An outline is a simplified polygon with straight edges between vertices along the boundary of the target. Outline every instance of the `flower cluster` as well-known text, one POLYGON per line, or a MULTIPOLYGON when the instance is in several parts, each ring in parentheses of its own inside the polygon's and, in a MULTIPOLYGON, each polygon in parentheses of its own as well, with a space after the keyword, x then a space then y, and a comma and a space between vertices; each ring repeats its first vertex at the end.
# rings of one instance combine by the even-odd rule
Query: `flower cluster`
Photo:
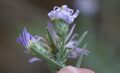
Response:
MULTIPOLYGON (((66 64, 67 59, 70 58, 72 59, 75 58, 85 55, 88 55, 89 51, 86 50, 86 43, 84 47, 80 48, 79 47, 85 36, 86 36, 87 32, 84 32, 82 36, 81 36, 79 40, 74 40, 74 38, 78 36, 77 34, 73 34, 74 29, 76 25, 76 24, 73 25, 71 29, 69 29, 69 25, 67 24, 71 24, 78 15, 79 14, 79 10, 78 10, 74 13, 75 12, 71 9, 66 6, 68 5, 62 5, 64 6, 60 7, 55 6, 52 11, 48 13, 48 15, 50 18, 50 19, 55 21, 55 25, 53 21, 49 22, 48 21, 48 25, 46 30, 47 32, 47 36, 45 37, 38 36, 34 36, 28 32, 26 28, 24 28, 22 32, 18 38, 17 37, 17 42, 21 43, 34 57, 30 60, 29 61, 30 63, 36 61, 41 61, 40 57, 41 58, 46 61, 48 65, 52 66, 54 68, 51 70, 57 70, 57 69, 65 66, 66 64)), ((77 64, 79 64, 80 63, 79 58, 77 64)))
POLYGON ((71 24, 78 15, 79 14, 79 10, 78 10, 74 13, 73 9, 68 8, 67 5, 63 5, 62 7, 55 6, 52 11, 48 13, 48 17, 49 16, 51 20, 57 19, 61 19, 68 23, 69 24, 71 24))

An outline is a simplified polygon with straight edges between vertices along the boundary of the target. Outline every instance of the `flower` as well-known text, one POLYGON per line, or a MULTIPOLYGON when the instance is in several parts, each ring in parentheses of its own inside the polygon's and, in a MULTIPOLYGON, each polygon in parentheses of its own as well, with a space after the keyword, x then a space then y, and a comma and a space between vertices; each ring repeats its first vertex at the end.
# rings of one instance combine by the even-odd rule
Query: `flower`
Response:
POLYGON ((55 6, 52 11, 48 13, 48 17, 49 16, 51 20, 57 19, 61 19, 69 24, 71 24, 78 15, 79 14, 79 10, 78 10, 74 13, 73 9, 68 8, 67 5, 62 5, 62 7, 55 6))
POLYGON ((81 55, 79 54, 83 54, 87 56, 90 52, 87 50, 83 48, 84 49, 80 48, 76 48, 70 53, 69 58, 73 58, 74 59, 78 57, 79 56, 81 55))
POLYGON ((25 27, 22 32, 22 34, 19 34, 21 35, 17 38, 17 42, 22 44, 25 48, 30 48, 33 42, 38 41, 36 40, 40 40, 40 37, 36 36, 38 37, 35 36, 32 36, 26 29, 25 27))

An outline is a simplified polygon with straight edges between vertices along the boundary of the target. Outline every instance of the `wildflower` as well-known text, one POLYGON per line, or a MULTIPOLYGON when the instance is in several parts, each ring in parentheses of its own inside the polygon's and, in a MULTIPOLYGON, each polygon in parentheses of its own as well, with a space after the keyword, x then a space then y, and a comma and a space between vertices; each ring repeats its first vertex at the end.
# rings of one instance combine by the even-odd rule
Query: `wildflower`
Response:
MULTIPOLYGON (((34 56, 33 58, 29 60, 29 64, 30 63, 37 61, 41 61, 40 57, 41 58, 45 61, 46 61, 49 66, 54 68, 52 72, 52 73, 56 73, 56 71, 60 68, 65 67, 66 64, 64 63, 66 62, 68 58, 75 58, 81 55, 81 54, 86 55, 89 53, 85 48, 86 48, 86 44, 83 48, 83 49, 79 48, 80 45, 84 38, 87 33, 86 32, 81 36, 79 40, 74 40, 74 39, 77 35, 78 34, 73 34, 73 32, 75 28, 76 24, 75 23, 69 31, 69 24, 73 23, 74 19, 78 16, 79 12, 79 10, 76 10, 76 12, 73 11, 73 9, 68 8, 67 5, 60 6, 62 7, 55 6, 52 11, 48 13, 49 18, 52 20, 54 20, 53 23, 48 22, 47 31, 47 35, 44 39, 44 37, 34 36, 27 31, 25 27, 22 32, 18 38, 17 37, 17 42, 21 43, 26 49, 27 47, 26 51, 30 53, 34 56)), ((79 60, 78 58, 78 61, 80 64, 79 60)))
POLYGON ((25 27, 22 32, 22 34, 19 34, 21 35, 17 38, 17 42, 22 44, 25 48, 30 48, 33 42, 40 40, 40 37, 36 36, 32 36, 26 29, 25 27))
POLYGON ((87 50, 83 48, 84 49, 80 48, 76 48, 70 53, 69 58, 73 58, 74 59, 78 57, 79 56, 81 55, 79 54, 83 54, 87 56, 90 52, 87 50))
POLYGON ((78 15, 79 14, 79 10, 78 10, 74 13, 73 9, 68 8, 67 5, 62 5, 62 7, 55 6, 52 11, 48 13, 48 17, 49 16, 51 20, 60 19, 68 23, 69 24, 71 24, 78 15))

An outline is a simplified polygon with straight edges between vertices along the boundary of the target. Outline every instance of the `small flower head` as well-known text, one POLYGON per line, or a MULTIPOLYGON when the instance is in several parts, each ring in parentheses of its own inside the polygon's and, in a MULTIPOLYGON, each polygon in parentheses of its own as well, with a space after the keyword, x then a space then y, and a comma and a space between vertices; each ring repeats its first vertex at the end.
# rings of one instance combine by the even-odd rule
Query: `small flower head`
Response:
POLYGON ((37 39, 29 33, 26 29, 25 27, 22 32, 22 34, 19 34, 21 35, 17 38, 17 42, 22 44, 25 48, 30 48, 33 42, 35 42, 37 39))
POLYGON ((55 6, 52 11, 48 13, 48 17, 49 16, 51 20, 60 19, 68 23, 69 24, 71 24, 78 15, 79 14, 79 10, 78 10, 74 13, 73 9, 68 8, 67 5, 62 5, 62 7, 55 6))
POLYGON ((87 56, 90 52, 88 50, 79 48, 76 48, 70 53, 69 58, 73 58, 74 59, 78 57, 79 56, 81 55, 79 54, 83 54, 87 56))

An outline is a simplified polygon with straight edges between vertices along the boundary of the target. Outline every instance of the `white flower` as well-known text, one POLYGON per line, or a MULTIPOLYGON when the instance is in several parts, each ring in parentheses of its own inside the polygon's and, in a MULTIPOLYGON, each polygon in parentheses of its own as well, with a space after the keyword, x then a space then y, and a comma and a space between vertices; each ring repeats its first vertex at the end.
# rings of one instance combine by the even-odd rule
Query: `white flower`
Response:
POLYGON ((57 19, 61 19, 69 24, 71 24, 78 15, 79 14, 79 10, 78 10, 74 13, 73 9, 68 8, 67 5, 62 5, 62 7, 55 6, 52 11, 48 13, 48 17, 49 16, 51 20, 57 19))

